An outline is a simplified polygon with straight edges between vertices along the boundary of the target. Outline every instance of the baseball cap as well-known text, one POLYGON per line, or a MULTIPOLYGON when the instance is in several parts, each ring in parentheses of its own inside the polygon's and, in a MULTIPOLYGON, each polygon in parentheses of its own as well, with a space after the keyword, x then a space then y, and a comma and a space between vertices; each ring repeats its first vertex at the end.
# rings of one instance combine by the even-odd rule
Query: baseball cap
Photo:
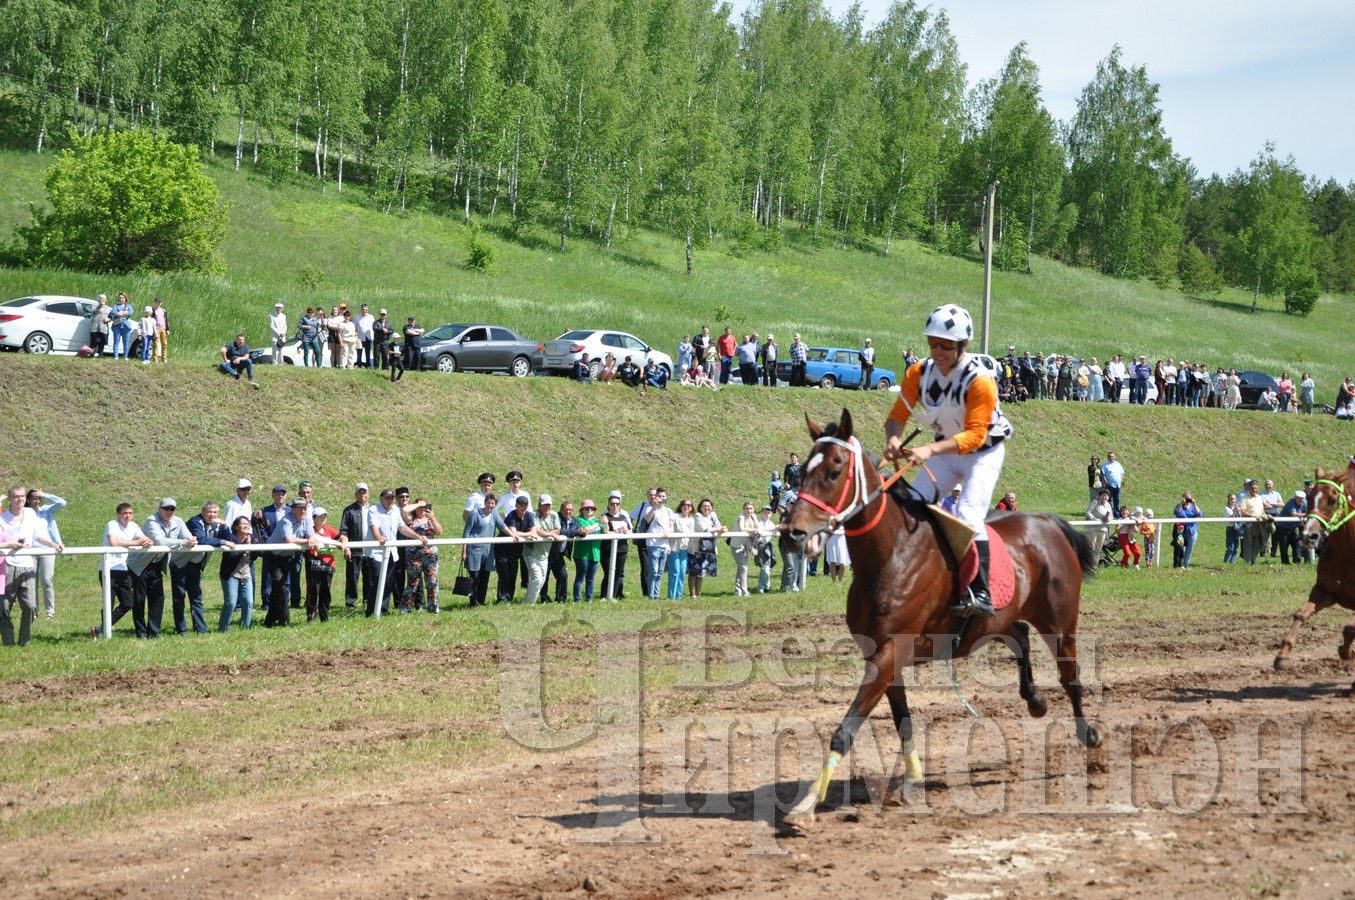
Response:
POLYGON ((245 478, 240 478, 237 483, 237 489, 245 489, 252 488, 252 484, 251 481, 245 478))
POLYGON ((1305 498, 1306 496, 1304 490, 1296 490, 1294 496, 1297 498, 1305 498))
POLYGON ((1143 514, 1144 511, 1142 507, 1135 506, 1134 510, 1135 514, 1143 514))
POLYGON ((550 494, 541 494, 538 501, 539 505, 553 505, 553 500, 550 494))
POLYGON ((392 498, 396 495, 393 489, 387 488, 380 491, 380 497, 384 499, 388 497, 392 498))
POLYGON ((298 490, 300 490, 313 487, 312 483, 308 480, 301 480, 298 485, 298 490))
POLYGON ((296 507, 304 507, 308 505, 307 501, 305 499, 298 496, 293 498, 289 506, 296 507))
POLYGON ((1248 486, 1253 485, 1257 483, 1255 479, 1251 478, 1247 478, 1244 482, 1244 486, 1248 486))
POLYGON ((520 505, 527 505, 529 502, 529 498, 525 495, 518 495, 515 500, 515 504, 520 505))
POLYGON ((380 314, 382 315, 386 315, 388 314, 388 310, 384 308, 380 310, 380 314))
POLYGON ((367 483, 363 482, 359 482, 355 484, 354 489, 356 491, 368 491, 369 487, 367 483))
POLYGON ((765 504, 762 508, 762 511, 772 511, 773 507, 769 504, 765 504))
POLYGON ((608 494, 608 499, 615 499, 619 500, 623 497, 622 493, 618 490, 613 490, 608 494))
POLYGON ((278 302, 274 304, 274 308, 284 308, 285 304, 281 302, 278 302))
POLYGON ((285 493, 288 489, 285 485, 281 484, 275 484, 272 489, 272 493, 285 493))
POLYGON ((327 511, 324 507, 316 506, 312 510, 313 517, 319 517, 327 515, 327 511))
POLYGON ((177 509, 177 504, 174 498, 170 497, 165 497, 160 502, 159 507, 162 509, 177 509))
POLYGON ((1145 510, 1145 514, 1149 519, 1154 517, 1153 509, 1149 508, 1145 510))
POLYGON ((395 492, 397 495, 402 494, 408 495, 410 492, 410 488, 403 486, 395 488, 395 492))
POLYGON ((588 509, 592 509, 596 510, 596 504, 590 499, 584 499, 580 506, 580 510, 588 509))

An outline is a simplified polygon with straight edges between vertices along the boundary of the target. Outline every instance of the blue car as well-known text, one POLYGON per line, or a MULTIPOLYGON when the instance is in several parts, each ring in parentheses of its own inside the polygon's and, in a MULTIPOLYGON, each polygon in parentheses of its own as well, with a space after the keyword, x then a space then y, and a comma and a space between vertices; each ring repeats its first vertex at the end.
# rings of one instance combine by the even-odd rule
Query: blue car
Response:
MULTIPOLYGON (((858 350, 854 349, 825 347, 810 347, 807 354, 806 383, 824 388, 840 387, 849 388, 862 388, 862 370, 858 350)), ((886 390, 898 382, 895 371, 877 366, 873 371, 869 387, 873 389, 886 390)), ((790 359, 777 360, 777 378, 782 381, 790 381, 790 359)))

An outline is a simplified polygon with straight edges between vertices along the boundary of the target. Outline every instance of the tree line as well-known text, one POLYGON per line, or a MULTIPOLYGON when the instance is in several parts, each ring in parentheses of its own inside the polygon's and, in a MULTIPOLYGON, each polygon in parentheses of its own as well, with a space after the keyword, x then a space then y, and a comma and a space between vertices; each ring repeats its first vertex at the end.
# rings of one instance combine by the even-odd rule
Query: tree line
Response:
POLYGON ((302 172, 328 188, 358 179, 390 213, 428 202, 455 207, 463 218, 506 213, 514 224, 549 223, 563 247, 576 237, 610 244, 619 227, 651 226, 684 239, 690 272, 694 249, 717 239, 772 249, 793 231, 888 252, 897 238, 916 238, 958 255, 974 252, 988 184, 999 181, 993 250, 999 266, 1027 270, 1041 254, 1128 278, 1148 277, 1206 292, 1225 282, 1300 301, 1320 289, 1349 292, 1355 272, 1351 217, 1355 185, 1316 184, 1267 146, 1248 171, 1204 178, 1175 151, 1163 127, 1157 86, 1114 47, 1081 93, 1072 122, 1058 122, 1042 103, 1039 71, 1023 42, 1013 48, 996 76, 970 84, 944 10, 898 1, 869 29, 858 6, 835 19, 818 0, 762 0, 736 19, 728 4, 697 0, 10 0, 0 10, 0 116, 7 140, 40 152, 77 134, 141 126, 276 177, 302 172))

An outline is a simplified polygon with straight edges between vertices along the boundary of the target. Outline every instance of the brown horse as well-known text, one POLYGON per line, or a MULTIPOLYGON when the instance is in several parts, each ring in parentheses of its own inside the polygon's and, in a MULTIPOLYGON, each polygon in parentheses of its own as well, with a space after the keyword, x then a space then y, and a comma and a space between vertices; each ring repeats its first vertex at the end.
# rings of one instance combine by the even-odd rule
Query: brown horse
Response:
MULTIPOLYGON (((1274 665, 1278 671, 1292 667, 1290 657, 1300 628, 1316 613, 1336 604, 1355 611, 1355 458, 1343 473, 1316 468, 1314 483, 1307 493, 1308 515, 1300 533, 1300 544, 1306 550, 1314 550, 1325 533, 1326 539, 1317 567, 1316 581, 1304 606, 1293 615, 1293 620, 1278 650, 1274 665)), ((1355 656, 1351 649, 1355 636, 1355 619, 1345 626, 1338 656, 1347 662, 1355 656)))
POLYGON ((973 619, 964 627, 947 608, 957 596, 956 567, 929 507, 900 493, 881 493, 877 467, 853 434, 852 418, 845 409, 838 424, 825 429, 807 419, 814 444, 806 459, 799 496, 787 524, 790 537, 808 545, 807 552, 816 553, 820 538, 835 525, 844 526, 854 570, 846 607, 846 623, 867 662, 865 677, 830 743, 831 752, 818 780, 783 820, 790 826, 805 827, 813 823, 815 806, 824 800, 835 767, 882 696, 887 696, 905 756, 905 780, 915 783, 923 779, 904 687, 898 676, 903 668, 938 659, 967 656, 974 647, 998 636, 1013 647, 1019 669, 1019 692, 1033 717, 1043 717, 1048 707, 1034 683, 1030 659, 1029 624, 1044 637, 1057 661, 1060 681, 1071 702, 1080 740, 1087 747, 1099 746, 1100 736, 1084 717, 1075 638, 1083 577, 1095 573, 1096 554, 1089 541, 1062 519, 1049 515, 1001 514, 989 520, 1013 556, 1016 586, 1012 602, 993 616, 973 619), (962 635, 953 648, 950 634, 962 635))

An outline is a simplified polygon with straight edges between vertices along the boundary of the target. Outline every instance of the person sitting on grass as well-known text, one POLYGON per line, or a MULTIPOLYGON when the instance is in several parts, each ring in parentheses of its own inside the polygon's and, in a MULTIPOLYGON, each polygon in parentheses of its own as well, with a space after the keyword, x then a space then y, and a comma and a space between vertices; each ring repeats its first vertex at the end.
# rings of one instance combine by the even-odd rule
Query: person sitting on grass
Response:
POLYGON ((587 353, 583 352, 580 357, 574 364, 572 370, 572 378, 577 381, 586 383, 593 381, 589 364, 589 357, 587 353))
POLYGON ((253 365, 250 355, 250 351, 244 334, 238 334, 233 343, 223 346, 220 351, 223 361, 220 367, 223 372, 231 376, 238 381, 242 370, 247 375, 249 383, 257 389, 259 386, 254 378, 253 365))
POLYGON ((623 363, 618 367, 617 374, 618 380, 630 387, 640 387, 642 375, 640 368, 634 362, 631 356, 627 355, 624 359, 623 363))
POLYGON ((597 381, 603 383, 615 381, 617 374, 617 365, 615 355, 611 353, 607 353, 604 358, 603 364, 598 375, 597 381))

